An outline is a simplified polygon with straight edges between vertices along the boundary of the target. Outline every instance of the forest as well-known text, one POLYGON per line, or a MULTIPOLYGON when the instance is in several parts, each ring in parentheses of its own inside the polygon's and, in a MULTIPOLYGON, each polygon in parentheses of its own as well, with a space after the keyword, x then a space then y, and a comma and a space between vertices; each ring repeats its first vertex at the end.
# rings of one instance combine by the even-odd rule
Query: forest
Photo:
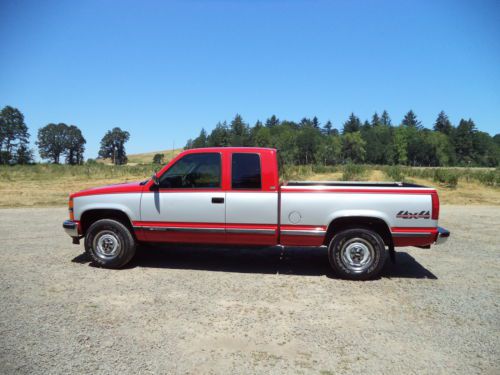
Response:
POLYGON ((431 128, 425 127, 412 110, 408 111, 400 123, 394 125, 388 113, 385 109, 381 114, 374 113, 370 121, 362 121, 353 112, 343 124, 341 130, 335 128, 330 120, 323 124, 315 117, 302 119, 298 122, 278 119, 274 114, 264 122, 258 121, 251 127, 238 113, 230 122, 219 122, 209 134, 203 128, 197 138, 188 140, 185 149, 216 146, 253 146, 278 148, 286 163, 293 165, 306 165, 367 164, 421 166, 435 166, 497 167, 500 159, 500 133, 493 136, 477 129, 473 119, 461 119, 457 125, 452 124, 445 112, 441 110, 431 128))

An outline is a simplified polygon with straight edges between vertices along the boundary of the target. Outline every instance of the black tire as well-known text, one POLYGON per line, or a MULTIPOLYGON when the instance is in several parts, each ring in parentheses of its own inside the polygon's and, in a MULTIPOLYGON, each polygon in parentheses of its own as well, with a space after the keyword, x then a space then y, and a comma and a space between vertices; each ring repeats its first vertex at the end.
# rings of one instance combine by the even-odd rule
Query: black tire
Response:
POLYGON ((367 280, 376 278, 381 271, 385 263, 387 257, 387 253, 384 242, 379 234, 369 229, 358 228, 356 229, 347 229, 340 232, 333 237, 329 245, 328 252, 330 264, 338 276, 345 279, 354 280, 367 280))
POLYGON ((125 225, 118 221, 109 219, 102 219, 93 223, 87 231, 84 244, 85 250, 90 256, 94 262, 103 267, 117 269, 126 265, 133 257, 136 251, 136 242, 130 231, 125 225))

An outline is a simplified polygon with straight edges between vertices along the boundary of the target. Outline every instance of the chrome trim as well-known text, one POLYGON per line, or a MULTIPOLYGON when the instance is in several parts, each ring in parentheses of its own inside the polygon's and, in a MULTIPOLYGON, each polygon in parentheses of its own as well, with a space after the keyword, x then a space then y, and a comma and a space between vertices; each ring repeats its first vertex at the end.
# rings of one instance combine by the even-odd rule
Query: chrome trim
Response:
POLYGON ((226 228, 226 233, 231 234, 259 234, 274 235, 276 234, 276 230, 272 229, 261 229, 241 228, 226 228))
POLYGON ((319 230, 316 229, 312 230, 280 230, 281 235, 302 236, 316 236, 320 237, 325 235, 327 231, 323 230, 319 230))
POLYGON ((435 244, 438 245, 442 244, 446 242, 450 235, 450 231, 449 231, 444 228, 440 227, 438 227, 438 234, 436 239, 435 244))
POLYGON ((210 233, 224 233, 226 229, 222 228, 210 228, 188 227, 166 227, 146 226, 133 226, 134 230, 158 231, 171 232, 187 232, 210 233))
POLYGON ((392 236, 395 237, 427 237, 431 235, 433 233, 429 232, 391 232, 392 236))
POLYGON ((66 233, 71 237, 79 237, 78 230, 78 225, 76 222, 69 220, 67 220, 63 222, 63 227, 66 233))

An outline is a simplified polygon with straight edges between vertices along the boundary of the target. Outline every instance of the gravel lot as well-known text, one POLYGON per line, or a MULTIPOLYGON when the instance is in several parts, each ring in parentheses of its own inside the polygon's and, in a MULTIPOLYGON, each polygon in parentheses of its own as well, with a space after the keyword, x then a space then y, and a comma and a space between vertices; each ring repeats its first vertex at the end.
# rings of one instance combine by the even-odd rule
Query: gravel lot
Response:
POLYGON ((39 374, 98 373, 218 373, 407 374, 500 374, 500 249, 498 243, 500 227, 499 207, 475 206, 443 206, 441 224, 452 231, 452 238, 444 245, 427 250, 413 248, 399 249, 396 265, 388 264, 381 279, 368 282, 351 282, 336 279, 330 272, 325 249, 239 249, 210 249, 171 247, 143 247, 129 269, 115 271, 96 268, 82 255, 83 246, 74 246, 60 227, 67 214, 63 208, 0 209, 0 373, 35 373, 39 374))

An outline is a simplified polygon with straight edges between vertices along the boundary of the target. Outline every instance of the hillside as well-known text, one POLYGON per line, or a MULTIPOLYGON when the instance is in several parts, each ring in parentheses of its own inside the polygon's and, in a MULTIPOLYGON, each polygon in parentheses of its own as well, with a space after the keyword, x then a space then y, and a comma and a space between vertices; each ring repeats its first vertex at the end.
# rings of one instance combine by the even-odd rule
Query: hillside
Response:
MULTIPOLYGON (((128 159, 128 165, 146 164, 150 164, 153 162, 153 158, 155 154, 164 154, 164 164, 184 150, 180 147, 179 149, 149 152, 145 153, 131 154, 127 155, 128 159)), ((97 161, 106 164, 111 164, 111 159, 97 159, 97 161)))
POLYGON ((165 163, 184 150, 180 147, 179 149, 149 152, 145 153, 133 154, 128 155, 128 164, 147 164, 152 162, 155 154, 164 154, 165 158, 165 163))

